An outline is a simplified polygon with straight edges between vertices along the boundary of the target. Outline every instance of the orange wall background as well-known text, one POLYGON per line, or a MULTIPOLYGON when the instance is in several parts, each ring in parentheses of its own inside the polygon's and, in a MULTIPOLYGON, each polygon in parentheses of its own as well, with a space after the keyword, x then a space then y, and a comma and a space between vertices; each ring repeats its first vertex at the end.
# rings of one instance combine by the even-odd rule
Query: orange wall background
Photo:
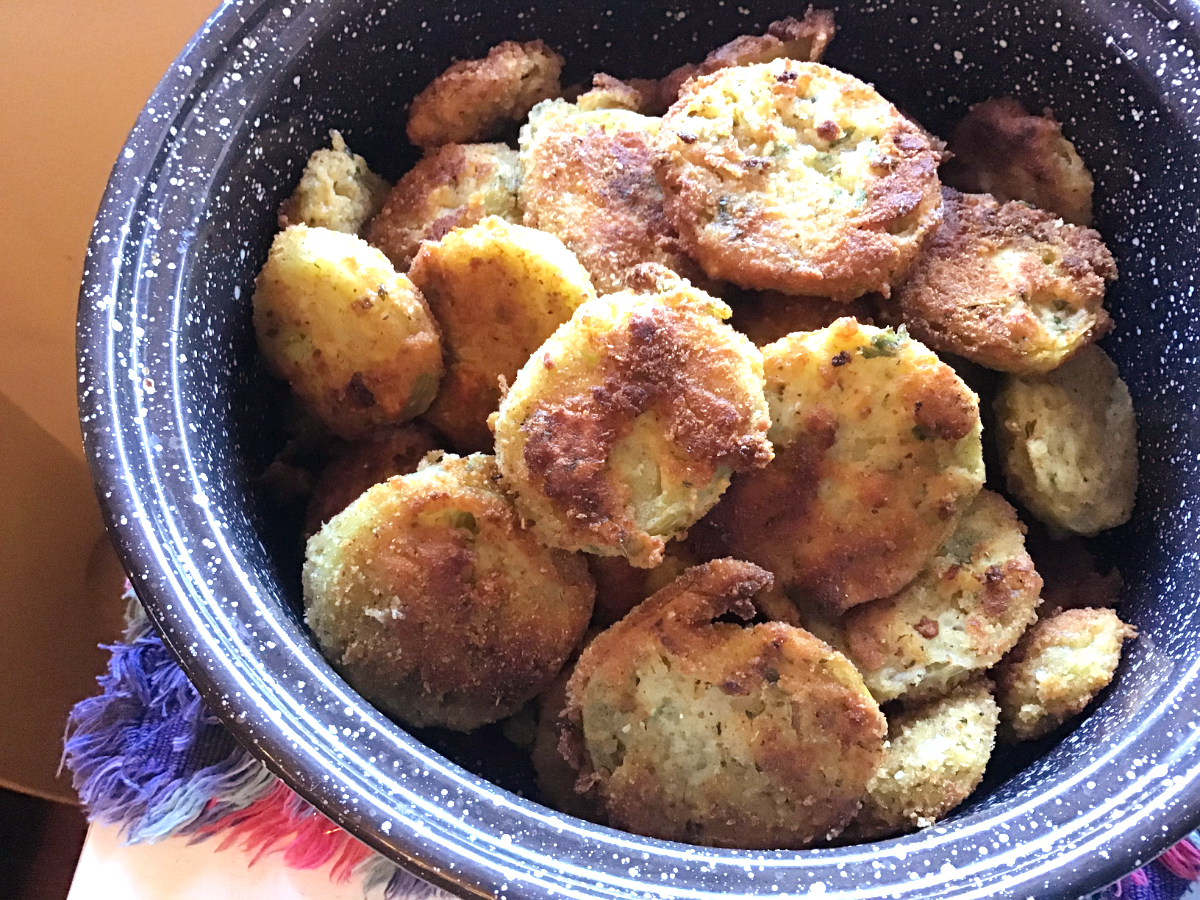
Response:
POLYGON ((121 572, 105 536, 81 448, 75 398, 74 325, 83 259, 93 220, 111 168, 133 122, 162 73, 210 13, 218 0, 0 0, 0 139, 5 163, 0 168, 0 784, 55 799, 72 800, 69 782, 55 777, 66 714, 73 703, 91 694, 106 657, 95 645, 119 636, 121 572))

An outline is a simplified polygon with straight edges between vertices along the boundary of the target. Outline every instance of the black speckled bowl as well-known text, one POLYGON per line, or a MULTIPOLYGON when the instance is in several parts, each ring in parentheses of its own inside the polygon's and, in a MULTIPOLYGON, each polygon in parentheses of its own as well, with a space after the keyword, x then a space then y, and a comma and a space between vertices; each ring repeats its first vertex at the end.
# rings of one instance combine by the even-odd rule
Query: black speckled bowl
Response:
POLYGON ((1141 632, 1103 704, 1065 740, 998 763, 981 797, 935 828, 882 844, 795 853, 721 851, 643 839, 556 814, 453 763, 443 752, 501 781, 508 776, 486 736, 455 742, 435 733, 410 736, 361 700, 318 655, 297 613, 298 568, 264 514, 253 480, 279 444, 279 393, 257 362, 250 320, 251 286, 273 234, 275 210, 332 126, 390 178, 414 158, 402 137, 405 102, 455 56, 476 56, 501 39, 542 37, 568 56, 570 81, 592 71, 655 76, 731 37, 803 8, 794 2, 542 2, 526 7, 485 2, 273 2, 226 2, 173 66, 149 101, 115 167, 89 249, 79 314, 80 409, 87 449, 108 521, 138 590, 186 671, 238 737, 301 794, 368 843, 430 880, 462 894, 528 898, 823 894, 829 897, 1072 897, 1115 879, 1160 852, 1200 818, 1200 606, 1196 499, 1200 489, 1200 374, 1195 297, 1200 149, 1197 6, 1190 0, 1130 2, 868 2, 842 5, 829 62, 875 82, 885 94, 943 135, 970 103, 1007 92, 1055 110, 1097 178, 1098 227, 1118 258, 1122 277, 1110 295, 1118 326, 1107 342, 1132 390, 1140 422, 1143 485, 1135 518, 1101 545, 1126 576, 1125 614, 1141 632))

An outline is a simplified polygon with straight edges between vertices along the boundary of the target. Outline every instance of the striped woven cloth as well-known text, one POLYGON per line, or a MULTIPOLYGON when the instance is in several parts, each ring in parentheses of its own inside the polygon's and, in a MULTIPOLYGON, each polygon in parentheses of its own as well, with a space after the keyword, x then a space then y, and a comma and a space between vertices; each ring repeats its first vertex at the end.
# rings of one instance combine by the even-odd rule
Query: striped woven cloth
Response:
MULTIPOLYGON (((364 893, 392 900, 450 899, 446 893, 406 873, 337 826, 283 784, 235 741, 205 706, 154 630, 130 587, 126 586, 127 626, 122 642, 107 647, 111 655, 107 674, 98 679, 101 693, 76 705, 69 720, 62 759, 73 775, 73 784, 91 821, 120 827, 127 843, 150 842, 172 837, 219 841, 218 850, 236 846, 251 853, 251 863, 266 854, 281 854, 285 864, 297 869, 315 869, 331 862, 331 877, 338 881, 362 880, 364 893)), ((1200 836, 1194 833, 1148 865, 1085 900, 1200 900, 1200 836)))

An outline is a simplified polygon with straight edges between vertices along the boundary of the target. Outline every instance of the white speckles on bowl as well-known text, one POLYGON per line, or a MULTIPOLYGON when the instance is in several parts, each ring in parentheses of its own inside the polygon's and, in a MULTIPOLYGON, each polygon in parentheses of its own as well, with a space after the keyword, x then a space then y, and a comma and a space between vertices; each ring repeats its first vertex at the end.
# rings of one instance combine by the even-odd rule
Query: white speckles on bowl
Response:
POLYGON ((868 846, 794 853, 716 851, 634 837, 551 812, 452 763, 366 705, 318 656, 299 617, 295 551, 265 514, 253 481, 280 442, 279 389, 265 377, 255 353, 249 306, 253 278, 269 247, 277 207, 331 127, 392 179, 415 159, 403 140, 404 104, 454 57, 478 55, 498 40, 543 38, 567 55, 569 82, 595 70, 655 76, 731 37, 798 10, 793 2, 676 4, 563 2, 503 7, 485 2, 226 2, 172 67, 148 103, 116 164, 89 249, 79 315, 80 415, 101 501, 138 589, 181 663, 238 738, 305 796, 370 844, 452 891, 510 897, 705 897, 718 894, 895 897, 1076 897, 1147 861, 1194 825, 1200 806, 1200 603, 1200 542, 1192 509, 1200 490, 1200 358, 1195 295, 1200 147, 1197 8, 1192 2, 865 2, 838 7, 839 32, 828 61, 868 79, 930 128, 943 134, 971 102, 1013 92, 1033 108, 1052 107, 1097 178, 1097 224, 1118 258, 1122 276, 1109 298, 1119 324, 1106 343, 1128 380, 1140 420, 1143 486, 1134 520, 1098 546, 1121 567, 1127 586, 1125 612, 1141 632, 1104 703, 1067 738, 998 762, 982 796, 950 819, 916 835, 868 846))

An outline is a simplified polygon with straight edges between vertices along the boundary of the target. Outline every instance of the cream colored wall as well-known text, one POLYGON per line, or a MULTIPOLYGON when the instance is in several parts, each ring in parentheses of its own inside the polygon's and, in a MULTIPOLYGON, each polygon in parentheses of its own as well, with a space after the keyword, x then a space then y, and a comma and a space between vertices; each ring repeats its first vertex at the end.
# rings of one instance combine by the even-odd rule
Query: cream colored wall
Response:
POLYGON ((119 626, 120 569, 106 543, 80 444, 75 402, 74 321, 85 248, 109 171, 138 113, 163 71, 212 11, 214 0, 0 0, 0 285, 0 784, 59 799, 71 799, 70 785, 56 778, 60 738, 69 706, 95 690, 94 680, 106 657, 94 645, 116 638, 119 626))

